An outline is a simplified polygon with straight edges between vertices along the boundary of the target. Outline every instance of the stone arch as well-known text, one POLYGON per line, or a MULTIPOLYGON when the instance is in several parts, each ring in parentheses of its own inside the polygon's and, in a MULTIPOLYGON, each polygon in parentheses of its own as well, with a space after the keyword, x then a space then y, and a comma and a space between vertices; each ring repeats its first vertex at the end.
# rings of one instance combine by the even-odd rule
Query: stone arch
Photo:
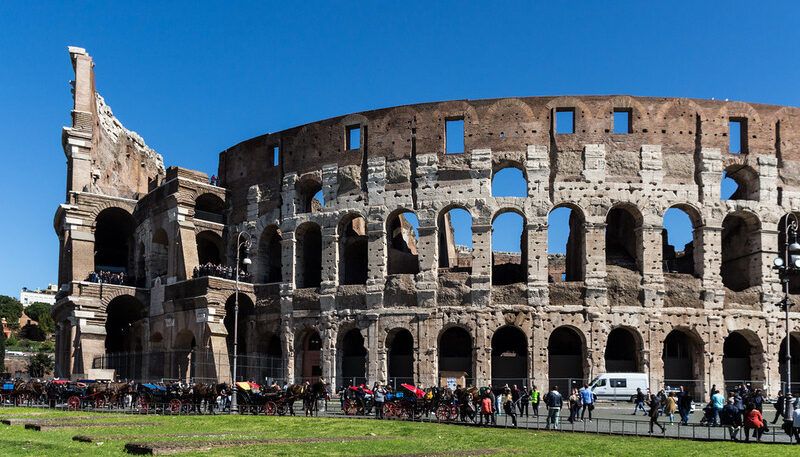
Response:
POLYGON ((605 243, 606 265, 619 267, 641 273, 643 265, 643 242, 641 229, 643 222, 642 212, 634 205, 629 203, 619 203, 611 207, 606 216, 606 238, 605 243))
POLYGON ((670 273, 689 274, 695 276, 699 276, 703 270, 704 258, 704 246, 696 237, 696 230, 703 226, 702 216, 699 210, 693 205, 686 203, 679 203, 671 206, 665 210, 662 219, 664 221, 670 216, 669 212, 675 212, 670 219, 679 219, 681 216, 675 217, 681 213, 688 219, 691 229, 691 240, 683 245, 683 249, 679 249, 679 246, 670 245, 668 236, 671 236, 665 222, 662 223, 662 254, 663 272, 670 273))
POLYGON ((725 217, 722 223, 721 265, 720 269, 723 285, 730 290, 738 292, 761 284, 762 273, 761 256, 761 224, 757 215, 749 211, 742 210, 730 213, 725 217))
POLYGON ((528 343, 529 339, 523 330, 515 326, 505 325, 494 332, 491 339, 491 363, 492 385, 495 386, 508 384, 510 386, 516 385, 521 387, 528 384, 528 343))
POLYGON ((462 372, 466 378, 472 378, 474 373, 474 361, 473 338, 469 329, 465 326, 455 324, 444 327, 437 338, 438 356, 438 374, 437 378, 449 373, 458 378, 462 372))
POLYGON ((504 285, 527 282, 527 220, 524 213, 516 208, 504 208, 496 212, 492 219, 492 285, 504 285), (521 224, 521 232, 519 236, 519 255, 514 251, 500 251, 495 248, 499 245, 496 241, 514 236, 515 229, 510 228, 512 224, 516 226, 521 224), (508 218, 505 214, 514 214, 520 218, 514 217, 508 218), (506 221, 497 219, 501 217, 509 220, 506 221))
POLYGON ((551 389, 556 386, 561 388, 563 392, 568 393, 571 387, 584 383, 588 373, 585 337, 580 329, 567 325, 563 325, 554 329, 551 333, 548 340, 548 376, 551 389))
POLYGON ((528 180, 527 171, 521 163, 513 160, 504 159, 493 163, 492 174, 491 191, 492 197, 511 197, 526 198, 528 195, 528 180))
POLYGON ((211 264, 218 265, 222 265, 224 262, 224 251, 222 237, 216 232, 209 230, 204 230, 196 234, 196 240, 199 265, 211 264))
POLYGON ((641 335, 633 328, 626 326, 619 326, 612 329, 608 335, 604 355, 606 372, 642 372, 644 369, 644 360, 642 356, 642 351, 643 345, 641 335))
POLYGON ((341 285, 360 284, 365 284, 368 276, 368 246, 369 242, 366 219, 359 213, 351 213, 343 217, 338 225, 339 249, 339 281, 341 285))
POLYGON ((112 273, 119 273, 130 274, 134 269, 134 231, 136 224, 134 219, 130 212, 120 207, 113 206, 104 209, 98 213, 94 221, 94 271, 106 271, 112 273))
POLYGON ((587 259, 586 252, 586 220, 584 212, 577 204, 565 202, 554 206, 548 214, 548 282, 575 281, 585 281, 587 259), (555 246, 554 239, 556 235, 550 232, 554 229, 558 232, 558 236, 562 236, 565 228, 568 233, 562 255, 560 246, 555 246), (562 216, 564 212, 568 212, 566 216, 566 227, 554 227, 553 223, 555 218, 562 216))
POLYGON ((194 215, 195 219, 208 221, 221 224, 225 224, 225 219, 224 215, 225 211, 225 201, 217 195, 213 193, 208 192, 198 195, 195 201, 195 211, 194 215))
POLYGON ((196 351, 197 347, 197 343, 193 331, 189 329, 182 329, 176 335, 173 346, 174 350, 173 352, 175 357, 173 366, 177 369, 174 377, 189 382, 196 377, 198 371, 197 363, 198 359, 196 351))
MULTIPOLYGON (((800 385, 800 332, 793 332, 790 335, 791 374, 791 382, 792 392, 797 392, 800 385)), ((787 382, 786 347, 786 339, 784 335, 781 339, 778 355, 779 370, 782 386, 785 387, 787 382)))
POLYGON ((387 357, 387 369, 388 377, 387 382, 391 385, 398 385, 402 383, 414 384, 414 340, 413 336, 409 330, 404 328, 395 328, 388 332, 385 342, 387 357))
MULTIPOLYGON (((153 233, 151 241, 151 278, 163 277, 166 276, 168 268, 169 248, 169 238, 166 231, 162 228, 158 228, 153 233)), ((165 283, 167 281, 161 281, 165 283)))
POLYGON ((295 351, 296 374, 299 383, 306 380, 314 383, 322 377, 322 340, 321 335, 317 329, 310 327, 305 327, 299 333, 295 341, 299 343, 299 347, 295 351))
POLYGON ((313 222, 305 222, 295 229, 296 245, 296 276, 295 280, 298 288, 315 288, 320 286, 322 277, 322 240, 321 229, 319 225, 313 222))
POLYGON ((752 380, 765 381, 765 375, 764 368, 765 364, 763 347, 759 338, 752 330, 746 329, 732 330, 725 339, 723 346, 722 368, 727 392, 732 387, 737 384, 752 380))
POLYGON ((760 179, 759 175, 750 165, 741 163, 737 163, 726 166, 723 172, 723 179, 721 183, 721 200, 743 200, 758 201, 760 193, 760 179))
POLYGON ((250 339, 250 327, 248 323, 255 317, 255 307, 253 298, 247 294, 239 292, 238 296, 239 308, 237 323, 236 308, 236 293, 231 294, 227 299, 225 303, 225 315, 223 319, 223 323, 227 331, 227 337, 226 337, 229 354, 232 358, 235 349, 240 356, 252 351, 253 348, 249 347, 248 343, 250 339), (235 337, 238 329, 238 339, 235 337), (233 345, 237 343, 238 348, 233 345))
POLYGON ((311 173, 299 178, 295 185, 297 213, 314 213, 319 212, 324 205, 324 200, 320 202, 320 193, 322 190, 322 185, 321 178, 315 173, 311 173))
POLYGON ((473 218, 471 213, 466 206, 459 204, 450 204, 441 210, 437 218, 438 245, 439 251, 439 268, 447 268, 453 271, 464 271, 471 272, 473 259, 471 242, 473 218), (454 216, 461 216, 465 214, 468 218, 469 222, 470 244, 467 246, 457 244, 456 235, 456 231, 461 229, 456 227, 452 220, 454 216))
POLYGON ((418 239, 413 229, 413 225, 408 220, 406 215, 410 213, 416 218, 416 214, 412 211, 405 209, 399 209, 392 212, 387 219, 387 246, 388 256, 387 268, 388 274, 415 274, 419 273, 419 259, 417 247, 418 239))
POLYGON ((367 384, 367 351, 364 337, 359 328, 349 327, 351 328, 341 330, 338 344, 337 353, 339 357, 339 381, 337 385, 342 386, 367 384))
POLYGON ((259 238, 258 251, 258 273, 259 277, 257 281, 264 283, 273 283, 282 281, 282 235, 279 227, 273 224, 264 228, 259 238))
POLYGON ((682 385, 690 392, 694 392, 696 398, 702 398, 702 381, 705 377, 704 356, 705 352, 703 339, 693 330, 682 327, 675 327, 665 338, 663 343, 662 358, 664 370, 663 377, 665 385, 670 386, 682 385))
POLYGON ((145 305, 137 298, 128 294, 121 294, 110 300, 105 310, 106 314, 105 328, 106 332, 105 343, 105 367, 115 370, 114 375, 116 379, 129 380, 135 379, 140 380, 142 375, 143 347, 142 335, 144 330, 142 320, 146 315, 147 311, 145 305))

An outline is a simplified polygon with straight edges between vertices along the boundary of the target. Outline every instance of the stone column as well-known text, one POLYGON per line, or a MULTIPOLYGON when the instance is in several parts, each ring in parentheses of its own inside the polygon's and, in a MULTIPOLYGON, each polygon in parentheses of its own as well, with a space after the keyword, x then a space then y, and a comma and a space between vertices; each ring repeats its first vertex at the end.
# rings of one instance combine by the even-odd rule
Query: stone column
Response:
POLYGON ((387 251, 386 230, 382 212, 377 208, 371 208, 367 218, 368 252, 368 271, 366 287, 366 306, 371 309, 383 307, 384 290, 387 271, 387 251))
POLYGON ((417 299, 419 307, 435 307, 438 287, 438 267, 437 236, 436 221, 435 217, 419 218, 420 225, 418 229, 419 235, 419 241, 417 245, 420 271, 416 278, 417 299))
POLYGON ((696 243, 702 243, 704 255, 702 283, 704 307, 707 309, 722 309, 724 304, 724 296, 725 294, 720 273, 721 269, 721 248, 722 240, 721 236, 722 228, 718 226, 707 225, 695 231, 699 235, 696 239, 696 243))
POLYGON ((712 385, 716 385, 718 390, 724 394, 726 393, 724 375, 723 371, 724 341, 728 335, 721 317, 716 315, 708 316, 708 334, 706 338, 704 354, 705 381, 709 384, 705 386, 704 391, 709 391, 712 385))
POLYGON ((663 298, 665 291, 663 271, 663 252, 661 230, 662 226, 647 225, 636 230, 637 240, 637 245, 642 247, 641 265, 641 269, 643 276, 643 283, 644 301, 643 305, 647 308, 658 308, 663 306, 663 298))
POLYGON ((586 270, 585 275, 586 295, 585 299, 587 307, 603 307, 607 306, 606 266, 605 251, 605 237, 606 223, 591 223, 587 221, 585 224, 586 230, 585 238, 586 252, 586 270))
POLYGON ((486 219, 477 219, 476 217, 472 226, 473 236, 473 258, 471 279, 472 281, 472 302, 474 306, 488 306, 490 303, 492 268, 491 236, 492 228, 490 221, 486 219))

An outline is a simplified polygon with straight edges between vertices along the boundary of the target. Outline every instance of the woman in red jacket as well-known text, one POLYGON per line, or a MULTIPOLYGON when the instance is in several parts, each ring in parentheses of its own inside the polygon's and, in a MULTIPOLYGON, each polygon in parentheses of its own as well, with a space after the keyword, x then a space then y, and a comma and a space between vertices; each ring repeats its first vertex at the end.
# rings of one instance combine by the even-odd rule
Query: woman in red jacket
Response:
POLYGON ((749 442, 750 434, 750 430, 753 429, 753 435, 760 443, 764 427, 764 421, 761 412, 756 409, 752 403, 748 403, 745 407, 744 420, 743 418, 744 427, 745 441, 749 442))

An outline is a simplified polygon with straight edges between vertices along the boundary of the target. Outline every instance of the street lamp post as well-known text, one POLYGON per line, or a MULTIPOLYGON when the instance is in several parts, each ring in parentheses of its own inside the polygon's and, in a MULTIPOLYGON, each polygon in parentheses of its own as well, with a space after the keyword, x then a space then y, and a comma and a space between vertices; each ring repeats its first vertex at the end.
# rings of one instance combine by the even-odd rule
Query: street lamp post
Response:
MULTIPOLYGON (((239 283, 240 251, 243 246, 246 251, 250 249, 251 237, 248 232, 244 231, 238 233, 237 240, 235 278, 235 296, 234 319, 234 345, 233 368, 233 396, 231 406, 231 411, 238 411, 238 407, 236 387, 238 356, 238 324, 239 302, 239 283), (243 240, 243 235, 245 239, 243 240)), ((249 265, 253 262, 246 255, 241 264, 249 265)))
POLYGON ((785 363, 786 369, 786 382, 784 386, 784 420, 792 420, 793 407, 791 399, 791 360, 790 343, 791 333, 789 315, 790 309, 793 305, 789 295, 790 275, 800 273, 800 243, 798 243, 798 217, 793 213, 789 213, 784 217, 785 232, 784 230, 785 249, 773 262, 773 268, 778 271, 784 293, 784 297, 778 304, 785 313, 786 347, 785 363))

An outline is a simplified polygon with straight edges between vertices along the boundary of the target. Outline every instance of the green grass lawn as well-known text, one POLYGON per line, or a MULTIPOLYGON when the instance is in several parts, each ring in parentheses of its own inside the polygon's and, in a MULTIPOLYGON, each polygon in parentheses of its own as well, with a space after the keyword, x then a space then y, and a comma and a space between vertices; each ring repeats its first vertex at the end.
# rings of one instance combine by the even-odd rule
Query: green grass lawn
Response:
POLYGON ((799 449, 792 446, 683 441, 651 438, 636 438, 504 429, 491 429, 439 424, 347 419, 234 416, 192 416, 188 417, 148 416, 133 416, 121 418, 103 418, 104 414, 72 413, 25 409, 0 409, 0 417, 44 411, 42 415, 30 416, 32 421, 56 417, 96 417, 98 422, 157 422, 161 424, 144 426, 68 428, 38 432, 24 429, 23 425, 0 426, 0 456, 114 456, 127 455, 123 450, 125 443, 133 441, 188 441, 229 440, 245 438, 369 437, 373 435, 389 439, 368 441, 286 444, 263 444, 251 446, 222 448, 199 452, 190 452, 176 455, 231 456, 350 456, 497 449, 508 451, 493 455, 536 455, 668 457, 709 456, 798 455, 799 449), (81 434, 99 438, 105 435, 125 435, 125 438, 115 437, 102 438, 103 444, 74 442, 71 437, 81 434), (231 433, 231 436, 178 437, 174 434, 231 433))

